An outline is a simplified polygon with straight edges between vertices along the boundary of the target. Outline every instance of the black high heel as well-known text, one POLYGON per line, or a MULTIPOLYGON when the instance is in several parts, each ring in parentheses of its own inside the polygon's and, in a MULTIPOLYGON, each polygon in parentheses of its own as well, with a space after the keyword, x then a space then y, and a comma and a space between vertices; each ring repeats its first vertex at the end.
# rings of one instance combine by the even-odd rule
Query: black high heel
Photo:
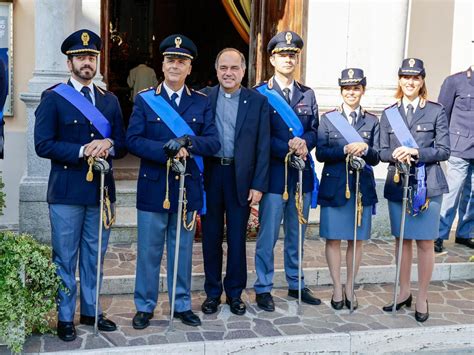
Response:
POLYGON ((342 300, 340 301, 334 301, 333 296, 334 298, 334 294, 332 295, 331 300, 331 304, 332 308, 336 310, 340 310, 343 309, 345 300, 344 297, 345 293, 343 287, 342 289, 342 300))
MULTIPOLYGON (((346 293, 344 291, 345 305, 349 310, 351 307, 351 302, 347 297, 346 293)), ((358 302, 355 296, 355 291, 353 296, 354 300, 353 309, 354 310, 358 308, 358 302)))
POLYGON ((426 299, 427 311, 428 312, 424 313, 418 312, 415 306, 415 317, 416 321, 421 322, 425 322, 429 317, 429 307, 428 302, 426 299))
MULTIPOLYGON (((405 300, 399 303, 397 303, 396 308, 397 311, 401 309, 404 306, 410 308, 412 303, 412 294, 410 294, 410 296, 405 300)), ((382 309, 386 312, 392 312, 393 308, 393 302, 392 304, 384 306, 382 309)))

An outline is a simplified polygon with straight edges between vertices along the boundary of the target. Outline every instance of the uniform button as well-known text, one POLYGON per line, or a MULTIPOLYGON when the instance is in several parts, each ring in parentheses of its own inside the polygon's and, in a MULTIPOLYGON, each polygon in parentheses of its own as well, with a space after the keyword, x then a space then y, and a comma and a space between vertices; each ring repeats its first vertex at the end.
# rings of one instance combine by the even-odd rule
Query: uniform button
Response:
POLYGON ((147 177, 146 173, 145 175, 144 173, 143 177, 147 177))
POLYGON ((426 126, 425 128, 422 129, 426 131, 426 126))
POLYGON ((74 120, 74 123, 77 123, 77 120, 74 120))
POLYGON ((353 174, 353 171, 349 171, 350 174, 353 174))
POLYGON ((328 173, 326 173, 326 176, 330 176, 330 174, 328 173))
POLYGON ((335 134, 335 138, 339 137, 337 136, 339 135, 335 134))
POLYGON ((290 127, 289 130, 291 133, 293 130, 293 128, 290 127))
POLYGON ((457 130, 457 134, 460 134, 459 130, 458 132, 457 130))
POLYGON ((193 118, 192 121, 195 122, 196 122, 196 118, 193 118))
POLYGON ((179 180, 179 176, 178 175, 174 177, 176 178, 174 179, 179 180))
POLYGON ((94 137, 94 133, 92 133, 91 132, 90 137, 94 137))
POLYGON ((272 111, 274 112, 274 114, 278 113, 275 111, 277 110, 272 111))
POLYGON ((245 104, 248 102, 245 100, 242 102, 245 104))
POLYGON ((157 117, 157 121, 160 121, 160 117, 157 117))
POLYGON ((89 121, 90 125, 92 125, 92 121, 89 121))
POLYGON ((64 169, 67 169, 67 166, 65 164, 64 169))

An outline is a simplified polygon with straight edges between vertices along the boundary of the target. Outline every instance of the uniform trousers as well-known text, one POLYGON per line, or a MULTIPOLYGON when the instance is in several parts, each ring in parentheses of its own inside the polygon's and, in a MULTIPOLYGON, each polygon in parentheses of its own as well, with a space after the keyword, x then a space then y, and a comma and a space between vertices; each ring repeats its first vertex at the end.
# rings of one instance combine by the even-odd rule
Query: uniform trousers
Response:
MULTIPOLYGON (((261 200, 259 210, 259 216, 260 228, 257 239, 256 247, 255 262, 257 277, 254 287, 257 294, 269 292, 273 289, 274 264, 274 248, 279 236, 280 226, 283 218, 284 242, 284 262, 286 278, 290 289, 294 290, 298 290, 298 235, 299 225, 297 212, 295 204, 295 187, 290 187, 288 200, 284 201, 281 194, 266 193, 261 200)), ((311 192, 303 193, 303 215, 307 220, 311 203, 311 192)), ((303 225, 303 242, 306 229, 306 225, 303 225)), ((302 275, 301 287, 304 288, 304 276, 302 275)))
MULTIPOLYGON (((77 295, 76 274, 76 269, 79 258, 80 294, 80 314, 87 316, 95 316, 97 262, 99 218, 99 207, 94 206, 50 204, 49 209, 52 234, 53 261, 57 266, 57 273, 61 279, 66 289, 59 289, 58 300, 58 321, 73 322, 77 295)), ((102 237, 102 265, 109 240, 110 230, 103 228, 102 237)), ((100 305, 98 315, 103 314, 100 305)), ((101 273, 101 283, 103 274, 101 273)))
MULTIPOLYGON (((177 213, 160 213, 137 210, 138 237, 137 246, 137 255, 136 278, 134 296, 134 300, 137 311, 142 312, 152 313, 156 307, 159 289, 160 268, 166 239, 167 261, 167 284, 169 300, 171 304, 175 249, 176 245, 177 213)), ((181 227, 176 293, 175 304, 175 311, 180 312, 191 310, 191 282, 194 230, 188 231, 183 227, 181 227)), ((189 223, 192 217, 192 212, 187 212, 187 222, 189 223)))

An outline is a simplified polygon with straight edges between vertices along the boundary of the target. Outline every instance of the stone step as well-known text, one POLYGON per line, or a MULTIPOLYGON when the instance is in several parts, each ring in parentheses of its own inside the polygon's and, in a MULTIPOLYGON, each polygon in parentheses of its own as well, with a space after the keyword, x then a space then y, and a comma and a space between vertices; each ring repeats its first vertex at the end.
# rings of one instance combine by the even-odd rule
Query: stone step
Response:
POLYGON ((90 354, 233 354, 289 354, 304 353, 319 354, 402 353, 411 352, 444 353, 448 352, 471 353, 474 349, 472 338, 474 323, 472 292, 474 281, 436 281, 431 283, 428 296, 430 316, 426 322, 418 324, 414 318, 415 304, 410 309, 402 308, 395 317, 390 313, 382 312, 381 307, 391 301, 393 285, 358 285, 356 290, 359 306, 352 315, 347 308, 336 311, 329 305, 333 288, 326 286, 319 287, 316 294, 323 300, 319 306, 302 305, 300 309, 294 298, 288 297, 286 289, 273 289, 276 308, 275 312, 264 312, 255 305, 253 291, 245 290, 241 296, 247 307, 247 313, 242 316, 233 315, 224 301, 215 314, 205 315, 199 310, 205 298, 205 292, 192 292, 192 309, 203 323, 198 327, 186 326, 178 320, 174 320, 174 331, 168 331, 170 309, 168 297, 160 296, 149 327, 143 330, 132 329, 132 319, 136 311, 132 295, 101 296, 102 307, 108 318, 116 322, 118 329, 114 332, 100 332, 98 337, 93 334, 93 327, 78 324, 79 308, 76 312, 77 339, 69 343, 63 342, 54 335, 34 335, 28 338, 24 349, 24 353, 41 353, 70 354, 75 352, 90 354))
MULTIPOLYGON (((136 253, 136 243, 110 244, 104 263, 104 277, 102 289, 102 294, 128 294, 133 293, 135 281, 136 253)), ((357 277, 356 282, 362 284, 393 282, 395 273, 394 245, 392 240, 375 238, 365 243, 360 270, 357 277)), ((448 241, 446 245, 446 252, 436 255, 436 262, 433 274, 433 280, 443 281, 448 280, 466 280, 474 277, 474 263, 469 263, 470 249, 448 241)), ((305 243, 304 270, 306 283, 310 286, 328 285, 332 283, 324 254, 324 242, 320 239, 307 239, 305 243)), ((199 291, 204 290, 204 272, 201 243, 194 243, 193 260, 192 290, 199 291)), ((283 265, 283 240, 278 240, 275 249, 275 272, 274 281, 275 287, 287 287, 283 265)), ((247 287, 252 288, 256 277, 254 260, 255 250, 255 242, 247 242, 247 258, 248 280, 247 287)), ((160 292, 167 292, 166 259, 166 250, 161 263, 160 278, 160 292)), ((417 280, 417 266, 415 257, 412 272, 412 280, 417 280)), ((226 255, 226 248, 224 244, 224 255, 226 255)), ((343 275, 345 270, 343 261, 343 275)), ((342 275, 342 281, 346 277, 342 275)))

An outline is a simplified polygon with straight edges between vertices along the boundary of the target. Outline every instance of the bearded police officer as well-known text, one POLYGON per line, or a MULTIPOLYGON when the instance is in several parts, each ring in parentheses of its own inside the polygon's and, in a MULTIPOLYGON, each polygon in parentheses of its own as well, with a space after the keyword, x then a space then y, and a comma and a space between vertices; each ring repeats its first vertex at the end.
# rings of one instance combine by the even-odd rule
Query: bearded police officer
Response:
MULTIPOLYGON (((67 66, 72 75, 67 84, 58 84, 43 92, 41 101, 35 113, 36 118, 34 135, 36 152, 41 157, 52 160, 47 194, 52 232, 53 262, 58 266, 57 272, 66 288, 59 291, 58 322, 58 337, 65 341, 71 341, 77 338, 73 322, 76 304, 77 287, 75 277, 77 262, 79 257, 80 293, 80 324, 93 325, 95 320, 96 286, 98 239, 100 178, 98 173, 92 171, 92 166, 96 158, 104 158, 111 165, 111 157, 120 158, 126 154, 122 115, 117 98, 111 93, 95 85, 92 81, 97 71, 97 60, 102 44, 101 39, 92 31, 85 29, 73 33, 62 43, 61 50, 67 57, 67 66)), ((115 188, 113 176, 111 172, 105 177, 105 196, 111 204, 115 203, 115 188)), ((99 309, 98 329, 104 331, 114 331, 117 325, 104 317, 99 309)), ((110 231, 108 220, 103 228, 102 238, 102 261, 107 248, 110 231)), ((106 213, 111 213, 110 208, 106 213)))

